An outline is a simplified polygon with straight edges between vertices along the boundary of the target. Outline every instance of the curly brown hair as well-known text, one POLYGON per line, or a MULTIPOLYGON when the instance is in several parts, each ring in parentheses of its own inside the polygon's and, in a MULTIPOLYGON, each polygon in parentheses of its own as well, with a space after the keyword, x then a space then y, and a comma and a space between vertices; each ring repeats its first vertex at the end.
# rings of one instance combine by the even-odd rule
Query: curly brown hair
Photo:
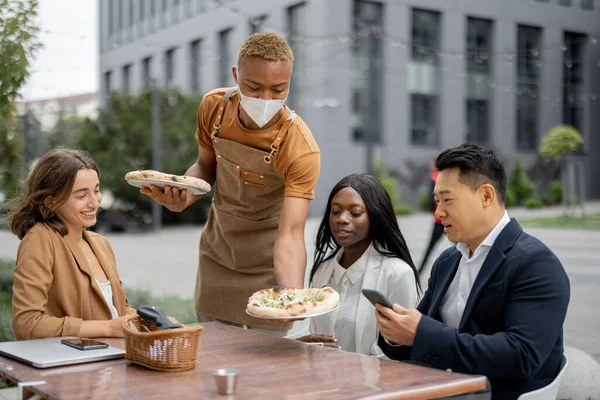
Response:
POLYGON ((242 44, 240 48, 237 61, 238 65, 242 64, 246 58, 253 57, 259 58, 268 61, 294 61, 294 56, 292 51, 286 40, 282 37, 272 32, 257 32, 247 38, 242 44))
POLYGON ((20 194, 10 202, 9 223, 11 230, 20 240, 24 237, 29 229, 39 222, 45 223, 63 236, 68 233, 68 229, 56 214, 56 210, 62 206, 68 199, 71 193, 78 171, 86 169, 94 169, 100 175, 97 165, 89 155, 81 151, 59 147, 45 154, 34 166, 27 179, 22 186, 20 194))

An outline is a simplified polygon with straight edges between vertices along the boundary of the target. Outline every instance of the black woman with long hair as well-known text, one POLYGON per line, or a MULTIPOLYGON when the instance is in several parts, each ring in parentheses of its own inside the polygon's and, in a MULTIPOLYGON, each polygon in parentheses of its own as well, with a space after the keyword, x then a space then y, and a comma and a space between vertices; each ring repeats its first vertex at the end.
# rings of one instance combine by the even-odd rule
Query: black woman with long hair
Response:
POLYGON ((373 176, 362 174, 354 174, 345 177, 335 185, 328 199, 325 214, 318 230, 313 266, 310 275, 310 287, 330 286, 340 293, 340 307, 333 312, 310 319, 310 335, 298 339, 304 341, 335 341, 345 351, 374 355, 383 354, 377 344, 378 334, 374 307, 360 291, 365 288, 377 290, 391 302, 411 308, 416 305, 419 286, 418 275, 405 240, 400 230, 389 195, 379 180, 373 176))

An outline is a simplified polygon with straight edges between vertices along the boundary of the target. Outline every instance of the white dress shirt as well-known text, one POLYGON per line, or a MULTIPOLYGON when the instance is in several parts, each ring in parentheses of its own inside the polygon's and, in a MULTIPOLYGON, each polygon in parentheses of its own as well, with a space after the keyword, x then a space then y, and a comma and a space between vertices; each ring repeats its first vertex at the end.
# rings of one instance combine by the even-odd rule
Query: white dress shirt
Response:
POLYGON ((327 326, 327 329, 319 332, 333 335, 338 339, 338 343, 343 350, 351 352, 356 352, 356 341, 355 334, 356 312, 359 299, 362 294, 361 291, 365 272, 370 251, 365 251, 359 259, 347 269, 341 266, 340 261, 344 253, 343 247, 335 256, 332 261, 333 267, 333 273, 327 285, 331 287, 339 293, 340 297, 339 307, 336 311, 322 316, 314 317, 314 323, 318 326, 323 327, 327 326))
POLYGON ((454 328, 458 328, 468 299, 473 285, 493 244, 501 232, 510 221, 509 214, 505 211, 503 216, 494 228, 477 248, 469 258, 470 246, 464 243, 459 243, 455 246, 462 254, 456 274, 445 295, 440 310, 442 320, 446 325, 454 328))
POLYGON ((119 317, 118 311, 114 305, 113 299, 112 286, 110 281, 108 281, 101 283, 97 280, 96 281, 111 312, 112 319, 119 317))

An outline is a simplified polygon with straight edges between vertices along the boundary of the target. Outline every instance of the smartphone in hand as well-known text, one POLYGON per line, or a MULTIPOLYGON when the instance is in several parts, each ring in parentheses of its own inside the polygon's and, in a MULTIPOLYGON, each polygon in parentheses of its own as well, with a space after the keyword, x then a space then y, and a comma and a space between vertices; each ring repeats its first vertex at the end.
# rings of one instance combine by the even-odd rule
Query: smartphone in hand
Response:
POLYGON ((61 343, 79 350, 92 350, 108 348, 108 344, 98 341, 91 339, 82 339, 76 338, 78 339, 65 339, 61 340, 61 343))
POLYGON ((375 290, 369 289, 362 289, 362 292, 365 297, 375 306, 376 304, 380 304, 383 306, 391 309, 392 307, 392 303, 388 300, 386 299, 384 295, 379 292, 375 290))

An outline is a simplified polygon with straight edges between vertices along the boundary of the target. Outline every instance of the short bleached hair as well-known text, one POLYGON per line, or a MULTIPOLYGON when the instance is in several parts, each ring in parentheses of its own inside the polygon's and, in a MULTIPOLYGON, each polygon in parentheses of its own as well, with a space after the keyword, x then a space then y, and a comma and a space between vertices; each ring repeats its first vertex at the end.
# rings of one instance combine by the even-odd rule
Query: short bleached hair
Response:
POLYGON ((294 61, 294 55, 287 41, 282 37, 272 32, 257 32, 246 39, 241 45, 237 60, 238 66, 244 62, 246 58, 253 57, 259 58, 268 61, 294 61))

